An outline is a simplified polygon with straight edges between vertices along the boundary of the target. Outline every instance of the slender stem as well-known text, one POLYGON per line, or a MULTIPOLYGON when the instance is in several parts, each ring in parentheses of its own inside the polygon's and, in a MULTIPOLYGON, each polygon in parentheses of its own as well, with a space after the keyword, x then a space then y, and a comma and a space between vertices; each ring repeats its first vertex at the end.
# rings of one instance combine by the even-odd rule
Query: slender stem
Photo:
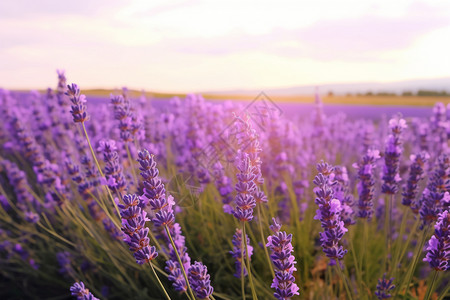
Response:
POLYGON ((92 156, 97 167, 101 176, 104 177, 104 175, 100 166, 97 159, 90 141, 86 128, 84 122, 82 122, 82 127, 86 138, 91 152, 92 156))
POLYGON ((392 271, 397 272, 399 268, 397 267, 399 262, 399 260, 401 260, 400 254, 402 253, 402 249, 401 245, 404 244, 408 245, 408 242, 404 242, 403 239, 403 235, 405 230, 405 226, 407 221, 409 218, 410 209, 408 207, 406 211, 403 214, 402 220, 400 224, 399 237, 396 244, 394 253, 392 267, 393 265, 394 270, 392 271))
POLYGON ((348 285, 347 282, 346 278, 342 271, 340 266, 340 262, 338 260, 336 263, 336 267, 338 271, 338 273, 340 277, 343 282, 348 298, 348 299, 352 300, 352 295, 348 285))
POLYGON ((391 266, 390 262, 389 257, 391 250, 391 208, 393 199, 393 195, 390 196, 390 197, 386 195, 385 200, 385 225, 386 245, 386 255, 385 253, 386 261, 386 270, 389 271, 391 266))
POLYGON ((261 205, 263 204, 258 204, 257 206, 258 216, 258 220, 261 237, 261 241, 264 248, 264 249, 269 267, 273 278, 275 277, 275 275, 271 260, 266 245, 265 241, 264 236, 262 225, 261 214, 261 205))
POLYGON ((183 264, 180 257, 176 246, 173 240, 168 227, 166 224, 164 227, 172 245, 173 249, 175 253, 184 277, 190 296, 192 299, 196 299, 190 286, 186 272, 183 264))
POLYGON ((449 290, 450 292, 450 285, 447 286, 447 287, 441 295, 439 296, 437 300, 443 300, 446 295, 447 297, 449 290))
POLYGON ((150 266, 157 280, 165 295, 168 300, 172 300, 171 299, 159 278, 156 272, 155 271, 155 270, 152 263, 150 262, 152 261, 148 261, 148 263, 150 266))
POLYGON ((368 270, 367 269, 368 267, 366 263, 367 261, 365 258, 366 254, 368 235, 368 225, 369 219, 362 219, 363 223, 363 235, 362 239, 360 243, 360 249, 361 253, 359 261, 359 265, 361 272, 361 280, 363 275, 367 277, 368 270))
MULTIPOLYGON (((362 289, 361 287, 362 281, 361 270, 357 260, 356 255, 355 249, 353 243, 353 239, 354 235, 352 234, 350 237, 349 242, 350 246, 350 250, 352 253, 352 255, 355 266, 357 281, 359 285, 359 291, 360 293, 362 289)), ((353 234, 353 231, 352 232, 353 234)))
POLYGON ((408 289, 414 273, 415 268, 419 260, 420 255, 421 253, 429 231, 429 224, 424 230, 422 234, 421 241, 417 244, 415 252, 414 259, 413 263, 409 266, 408 270, 398 289, 399 291, 402 289, 403 283, 405 282, 405 278, 407 283, 405 287, 406 289, 405 293, 407 293, 408 289))
MULTIPOLYGON (((253 279, 250 267, 250 257, 248 252, 249 251, 245 251, 246 255, 247 269, 249 277, 250 285, 252 292, 253 299, 258 299, 253 282, 253 279)), ((243 232, 244 238, 246 235, 246 223, 244 222, 242 222, 243 232)), ((245 249, 247 250, 247 239, 244 239, 244 241, 245 249)))
POLYGON ((131 153, 129 149, 128 142, 126 142, 125 145, 126 150, 128 158, 132 172, 133 179, 136 187, 138 187, 138 182, 136 172, 134 167, 133 162, 131 155, 131 153))
POLYGON ((432 278, 431 283, 428 285, 427 290, 425 295, 424 300, 429 300, 432 295, 434 291, 436 280, 438 275, 438 271, 436 269, 435 271, 432 278))
POLYGON ((245 266, 244 253, 244 247, 245 247, 244 243, 244 239, 246 239, 246 237, 243 230, 241 230, 241 270, 241 292, 243 300, 247 299, 246 298, 245 293, 245 287, 244 270, 245 266))
MULTIPOLYGON (((83 130, 89 146, 92 156, 102 178, 104 177, 104 175, 100 166, 97 159, 90 141, 87 131, 85 127, 84 122, 80 123, 82 124, 83 130)), ((118 207, 108 187, 105 187, 105 188, 111 199, 116 210, 118 216, 120 217, 120 212, 118 207)))

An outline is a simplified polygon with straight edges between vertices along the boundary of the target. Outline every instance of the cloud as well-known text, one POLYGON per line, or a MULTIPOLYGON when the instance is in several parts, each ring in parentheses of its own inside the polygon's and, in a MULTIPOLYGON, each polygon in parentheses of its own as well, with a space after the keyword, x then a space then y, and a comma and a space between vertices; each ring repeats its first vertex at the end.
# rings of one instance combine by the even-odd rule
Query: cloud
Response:
POLYGON ((223 55, 235 53, 253 51, 291 57, 306 57, 323 60, 342 60, 349 61, 380 58, 379 54, 385 51, 399 50, 407 48, 413 44, 419 38, 434 30, 450 24, 447 19, 439 18, 430 15, 421 17, 409 16, 398 18, 389 18, 377 16, 367 16, 359 18, 318 22, 305 28, 293 29, 274 29, 270 33, 258 35, 251 35, 236 31, 218 37, 210 38, 169 39, 162 41, 160 47, 184 53, 212 55, 223 55))
POLYGON ((98 0, 94 1, 86 0, 69 1, 51 0, 40 0, 36 1, 24 0, 15 0, 13 1, 0 1, 0 17, 5 18, 20 18, 25 19, 32 15, 36 16, 49 15, 65 15, 72 14, 88 16, 96 15, 102 12, 108 11, 113 8, 117 8, 124 1, 116 0, 98 0))

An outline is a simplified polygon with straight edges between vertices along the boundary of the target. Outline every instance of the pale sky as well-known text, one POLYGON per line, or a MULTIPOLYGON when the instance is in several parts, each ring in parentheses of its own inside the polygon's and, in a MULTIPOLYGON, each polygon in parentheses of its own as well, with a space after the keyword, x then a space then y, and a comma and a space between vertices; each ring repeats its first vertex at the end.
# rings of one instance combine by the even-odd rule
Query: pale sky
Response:
POLYGON ((410 79, 428 79, 450 76, 450 1, 361 0, 265 1, 225 0, 181 0, 177 1, 157 0, 122 1, 118 0, 86 0, 72 1, 50 0, 1 0, 0 5, 0 88, 43 88, 56 86, 56 69, 65 69, 69 82, 77 82, 82 89, 95 87, 114 88, 125 86, 130 88, 174 92, 191 92, 245 88, 249 89, 369 81, 389 82, 410 79))

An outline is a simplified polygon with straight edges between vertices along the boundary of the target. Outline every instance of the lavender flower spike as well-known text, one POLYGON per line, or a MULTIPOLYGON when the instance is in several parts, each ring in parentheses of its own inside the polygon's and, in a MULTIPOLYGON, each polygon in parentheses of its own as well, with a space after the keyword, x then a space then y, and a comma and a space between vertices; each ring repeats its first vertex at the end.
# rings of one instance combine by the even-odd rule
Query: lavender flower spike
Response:
MULTIPOLYGON (((244 268, 243 273, 244 271, 244 277, 248 275, 247 268, 246 270, 245 263, 243 264, 241 260, 242 258, 241 254, 242 240, 242 230, 240 229, 236 229, 236 232, 233 237, 232 242, 233 246, 233 250, 229 252, 235 260, 235 264, 236 270, 234 276, 238 278, 242 278, 241 277, 242 266, 244 268)), ((250 244, 250 240, 248 236, 249 235, 246 235, 247 243, 247 250, 246 252, 244 248, 244 257, 247 257, 251 258, 251 257, 253 253, 253 248, 250 244), (247 252, 248 252, 248 256, 247 256, 247 252)))
POLYGON ((77 300, 99 300, 98 298, 94 297, 92 293, 90 293, 88 289, 87 289, 82 281, 78 282, 75 282, 70 288, 71 295, 77 297, 77 300))
POLYGON ((390 298, 392 296, 388 292, 395 288, 395 285, 392 284, 394 279, 395 278, 392 278, 388 280, 386 278, 386 274, 384 274, 382 279, 379 279, 378 282, 377 286, 377 290, 375 293, 375 294, 379 300, 390 298))
POLYGON ((254 167, 253 168, 250 162, 250 158, 248 154, 244 152, 239 151, 237 156, 238 168, 240 172, 237 176, 238 181, 235 187, 237 194, 235 200, 236 204, 236 208, 233 213, 236 218, 241 221, 251 221, 253 218, 253 209, 256 205, 256 201, 253 195, 254 191, 258 188, 254 182, 256 176, 253 171, 254 167))
POLYGON ((406 184, 403 188, 402 199, 402 204, 406 206, 411 206, 411 204, 415 204, 417 195, 418 186, 419 180, 423 179, 424 171, 424 166, 430 157, 427 152, 424 151, 416 155, 411 155, 411 159, 412 163, 410 169, 409 177, 406 184))
POLYGON ((391 194, 395 194, 398 190, 398 183, 401 179, 399 173, 399 159, 403 151, 402 147, 401 134, 403 130, 407 127, 405 120, 398 117, 392 118, 389 122, 389 126, 392 132, 388 137, 386 142, 385 155, 385 164, 383 172, 383 178, 382 193, 391 194))
POLYGON ((267 238, 268 242, 266 246, 270 249, 272 253, 270 256, 275 267, 275 277, 271 286, 275 291, 274 296, 280 300, 287 300, 295 295, 299 295, 299 288, 295 282, 295 278, 292 273, 298 269, 294 268, 296 263, 295 258, 292 254, 293 250, 292 241, 292 234, 288 234, 285 232, 280 231, 281 226, 274 218, 272 223, 275 223, 269 227, 275 233, 267 238))
POLYGON ((195 262, 190 268, 188 272, 188 279, 196 296, 200 299, 208 299, 210 295, 212 295, 214 289, 211 285, 210 276, 207 272, 207 267, 200 262, 195 262))
POLYGON ((366 154, 363 158, 361 162, 353 164, 354 168, 358 169, 358 177, 360 181, 357 186, 358 194, 359 194, 358 207, 359 209, 357 215, 360 218, 366 218, 370 220, 372 216, 373 212, 373 205, 374 189, 375 181, 373 177, 373 171, 376 162, 380 157, 378 150, 369 149, 366 154))
POLYGON ((150 220, 147 218, 147 214, 139 205, 140 201, 137 195, 124 195, 123 199, 124 205, 120 205, 120 212, 122 219, 122 230, 125 235, 124 241, 130 246, 130 251, 132 251, 137 263, 141 265, 149 262, 158 256, 155 246, 149 246, 149 237, 148 239, 149 228, 145 226, 145 222, 150 220))
POLYGON ((71 83, 73 84, 67 86, 68 88, 66 94, 69 98, 71 101, 73 105, 71 106, 72 110, 70 111, 73 117, 73 121, 76 123, 82 123, 87 120, 88 120, 88 116, 86 112, 86 96, 81 94, 79 88, 75 83, 71 83))
POLYGON ((427 186, 424 190, 421 198, 419 211, 423 226, 434 223, 438 219, 438 214, 449 208, 450 204, 450 156, 444 153, 438 158, 435 169, 429 178, 427 186))
POLYGON ((435 269, 437 271, 443 271, 450 270, 450 214, 448 210, 447 210, 438 215, 438 219, 435 225, 435 234, 431 238, 428 244, 427 250, 428 252, 426 256, 423 260, 429 262, 431 268, 435 269))
POLYGON ((323 250, 326 256, 332 259, 331 264, 336 260, 341 260, 348 251, 338 244, 347 230, 345 227, 341 217, 342 208, 340 200, 334 198, 334 191, 332 187, 336 183, 329 180, 334 176, 333 171, 333 167, 324 162, 320 162, 317 167, 319 173, 315 178, 313 182, 318 186, 314 189, 316 196, 315 202, 319 207, 314 218, 321 221, 321 225, 324 231, 320 233, 320 239, 323 250))

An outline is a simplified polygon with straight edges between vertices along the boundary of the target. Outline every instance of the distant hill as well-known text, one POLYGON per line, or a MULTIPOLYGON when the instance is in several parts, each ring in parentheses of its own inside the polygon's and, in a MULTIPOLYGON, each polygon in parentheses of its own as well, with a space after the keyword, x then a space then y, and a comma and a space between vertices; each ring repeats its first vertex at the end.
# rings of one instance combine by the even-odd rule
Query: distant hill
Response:
MULTIPOLYGON (((436 79, 410 80, 386 83, 376 82, 342 83, 318 84, 317 86, 321 94, 327 93, 330 91, 337 95, 344 95, 348 93, 354 94, 359 93, 364 94, 368 92, 379 93, 393 93, 400 94, 407 91, 415 93, 419 90, 445 91, 450 92, 450 77, 436 79)), ((253 89, 249 89, 221 91, 213 91, 203 92, 206 94, 227 94, 254 95, 262 91, 271 95, 309 95, 314 94, 316 85, 300 85, 291 87, 263 89, 259 90, 253 89)))

